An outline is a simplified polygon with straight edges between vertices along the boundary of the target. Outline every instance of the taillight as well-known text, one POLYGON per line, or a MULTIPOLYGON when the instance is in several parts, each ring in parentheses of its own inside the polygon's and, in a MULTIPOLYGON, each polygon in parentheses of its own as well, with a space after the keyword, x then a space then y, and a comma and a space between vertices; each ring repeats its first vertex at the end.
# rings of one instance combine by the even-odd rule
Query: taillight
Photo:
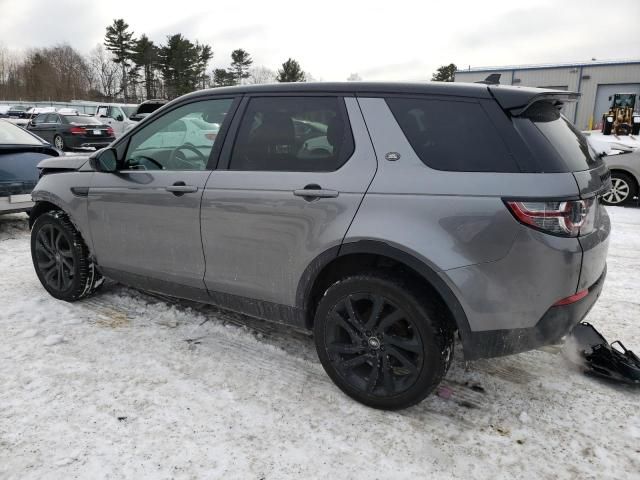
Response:
POLYGON ((589 233, 594 227, 594 217, 597 206, 595 197, 590 199, 582 200, 552 201, 509 201, 505 202, 516 219, 526 225, 544 232, 560 236, 573 237, 589 233))
POLYGON ((108 136, 114 136, 114 131, 112 127, 107 127, 107 132, 108 136))
POLYGON ((83 127, 71 127, 70 132, 72 134, 78 134, 82 135, 86 134, 86 129, 83 127))
POLYGON ((215 133, 205 133, 204 135, 208 140, 215 141, 217 134, 215 133))

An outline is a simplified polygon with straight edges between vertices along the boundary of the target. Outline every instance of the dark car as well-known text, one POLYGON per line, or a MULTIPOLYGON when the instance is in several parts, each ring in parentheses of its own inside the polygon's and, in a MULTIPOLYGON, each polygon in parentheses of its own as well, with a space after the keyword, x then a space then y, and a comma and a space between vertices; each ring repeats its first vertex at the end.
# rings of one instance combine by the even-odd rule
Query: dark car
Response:
POLYGON ((154 99, 145 101, 138 106, 133 114, 129 118, 130 120, 138 122, 148 116, 155 111, 164 105, 169 102, 167 100, 157 99, 154 99))
POLYGON ((93 147, 97 149, 102 148, 110 144, 115 138, 113 129, 93 116, 78 113, 70 114, 58 113, 41 114, 31 120, 27 129, 51 143, 61 150, 77 148, 93 147))
POLYGON ((12 106, 7 110, 6 114, 8 117, 17 118, 28 118, 29 115, 28 112, 29 109, 33 107, 29 106, 26 106, 20 105, 18 106, 12 106))
POLYGON ((37 166, 40 161, 49 157, 56 157, 61 154, 48 143, 19 127, 5 120, 0 120, 0 214, 27 211, 33 207, 31 192, 37 183, 39 176, 37 166))

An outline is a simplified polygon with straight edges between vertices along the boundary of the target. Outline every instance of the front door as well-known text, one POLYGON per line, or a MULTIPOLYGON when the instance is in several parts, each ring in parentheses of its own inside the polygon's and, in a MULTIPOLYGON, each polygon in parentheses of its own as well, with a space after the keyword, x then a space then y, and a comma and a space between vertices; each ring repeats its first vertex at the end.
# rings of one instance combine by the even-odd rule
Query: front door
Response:
POLYGON ((215 140, 207 136, 208 130, 215 128, 231 106, 233 99, 214 99, 190 103, 171 110, 153 121, 130 137, 116 173, 95 173, 89 192, 89 219, 94 253, 101 269, 109 276, 139 287, 181 296, 198 296, 203 289, 204 259, 200 233, 200 204, 204 186, 210 174, 209 161, 215 140), (184 143, 183 122, 196 118, 203 131, 196 141, 184 143))
POLYGON ((210 294, 221 303, 230 302, 228 294, 234 294, 236 309, 254 312, 258 310, 249 301, 243 310, 241 297, 294 307, 298 282, 311 261, 326 250, 336 252, 375 173, 376 160, 356 99, 329 96, 256 96, 248 99, 234 142, 225 142, 220 164, 229 168, 214 171, 205 187, 202 206, 202 234, 207 264, 205 282, 210 294), (232 152, 225 153, 230 143, 234 144, 232 152))

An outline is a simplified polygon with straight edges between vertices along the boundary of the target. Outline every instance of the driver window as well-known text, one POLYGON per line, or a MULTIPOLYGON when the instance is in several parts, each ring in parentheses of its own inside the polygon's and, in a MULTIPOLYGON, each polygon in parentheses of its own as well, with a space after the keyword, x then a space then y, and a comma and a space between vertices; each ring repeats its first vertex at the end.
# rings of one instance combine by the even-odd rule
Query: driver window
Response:
POLYGON ((191 103, 175 109, 151 122, 131 137, 123 169, 156 170, 205 170, 219 130, 225 117, 231 106, 233 99, 218 99, 191 103))

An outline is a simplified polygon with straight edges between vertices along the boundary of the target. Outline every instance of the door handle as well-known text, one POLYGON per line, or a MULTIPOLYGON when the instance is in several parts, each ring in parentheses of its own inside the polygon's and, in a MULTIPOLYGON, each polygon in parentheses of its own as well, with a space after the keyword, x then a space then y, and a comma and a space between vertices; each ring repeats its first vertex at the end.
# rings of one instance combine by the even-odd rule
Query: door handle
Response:
POLYGON ((301 189, 294 190, 293 194, 296 196, 303 197, 307 200, 311 200, 319 198, 335 198, 339 196, 339 192, 335 190, 323 189, 318 185, 314 184, 310 184, 301 189))
POLYGON ((180 196, 186 193, 193 193, 198 191, 198 186, 187 185, 183 182, 179 181, 181 182, 176 182, 172 185, 165 187, 166 191, 170 192, 177 196, 180 196))

